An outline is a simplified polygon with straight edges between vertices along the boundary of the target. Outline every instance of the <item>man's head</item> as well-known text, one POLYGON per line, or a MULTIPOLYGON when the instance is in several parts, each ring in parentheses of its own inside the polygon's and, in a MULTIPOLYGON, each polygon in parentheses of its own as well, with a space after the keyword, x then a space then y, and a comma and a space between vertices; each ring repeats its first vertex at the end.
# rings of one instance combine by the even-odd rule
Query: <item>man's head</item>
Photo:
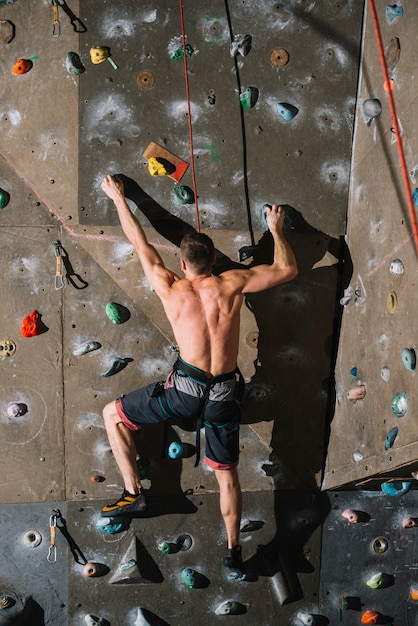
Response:
POLYGON ((199 233, 194 231, 183 236, 180 244, 181 258, 184 265, 183 270, 187 267, 192 274, 199 275, 211 273, 212 267, 215 261, 215 250, 213 242, 211 238, 205 234, 199 233))

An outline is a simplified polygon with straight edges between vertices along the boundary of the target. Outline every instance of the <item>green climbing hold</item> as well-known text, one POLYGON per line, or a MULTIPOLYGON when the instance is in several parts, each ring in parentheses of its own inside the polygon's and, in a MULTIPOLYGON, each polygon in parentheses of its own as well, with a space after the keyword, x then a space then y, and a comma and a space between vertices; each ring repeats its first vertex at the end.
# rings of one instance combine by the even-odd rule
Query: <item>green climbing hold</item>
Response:
POLYGON ((106 314, 111 321, 116 324, 121 324, 125 322, 129 317, 129 312, 126 308, 119 304, 115 302, 109 302, 106 306, 106 314))
POLYGON ((187 186, 182 185, 178 185, 173 188, 173 193, 177 201, 181 204, 192 204, 195 202, 194 193, 192 189, 187 186))
POLYGON ((181 575, 183 583, 190 588, 194 588, 196 585, 196 573, 193 569, 189 568, 184 568, 181 575))
POLYGON ((178 551, 173 548, 176 548, 175 544, 174 544, 164 541, 158 544, 158 550, 164 554, 171 554, 178 551))
POLYGON ((253 86, 249 86, 239 96, 242 106, 247 109, 250 109, 254 107, 258 99, 259 94, 259 90, 253 86))
POLYGON ((0 189, 0 209, 2 209, 6 207, 9 202, 10 198, 10 196, 6 190, 0 189))
POLYGON ((131 569, 137 565, 137 563, 135 559, 131 559, 126 562, 121 564, 119 567, 119 568, 121 571, 125 571, 129 569, 131 569))
MULTIPOLYGON (((173 60, 184 60, 184 50, 183 46, 181 46, 169 57, 173 60)), ((185 49, 186 53, 186 57, 191 57, 194 52, 193 48, 190 44, 186 44, 185 49)))

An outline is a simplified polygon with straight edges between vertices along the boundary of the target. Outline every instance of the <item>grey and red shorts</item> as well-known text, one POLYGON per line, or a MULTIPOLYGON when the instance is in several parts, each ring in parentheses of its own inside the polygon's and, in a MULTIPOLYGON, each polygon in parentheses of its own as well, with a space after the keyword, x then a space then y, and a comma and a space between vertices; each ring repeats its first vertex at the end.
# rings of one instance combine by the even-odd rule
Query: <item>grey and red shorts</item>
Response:
POLYGON ((202 418, 205 429, 205 463, 214 469, 227 470, 237 466, 239 458, 239 444, 240 410, 236 400, 237 386, 237 377, 235 371, 208 379, 202 371, 186 363, 179 358, 175 366, 170 371, 165 382, 154 383, 122 396, 116 402, 116 408, 121 421, 133 432, 157 423, 184 418, 202 418), (181 362, 187 368, 188 374, 181 370, 181 362), (197 378, 192 377, 191 370, 196 373, 197 378), (201 382, 204 377, 207 382, 201 382))

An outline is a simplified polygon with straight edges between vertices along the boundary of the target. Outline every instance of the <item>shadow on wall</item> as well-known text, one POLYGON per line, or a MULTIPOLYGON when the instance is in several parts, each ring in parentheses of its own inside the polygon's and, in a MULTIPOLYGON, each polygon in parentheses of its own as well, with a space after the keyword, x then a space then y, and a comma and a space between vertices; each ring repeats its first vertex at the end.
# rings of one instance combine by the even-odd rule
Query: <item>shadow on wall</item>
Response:
MULTIPOLYGON (((317 488, 321 478, 325 454, 325 443, 329 419, 334 407, 334 380, 332 374, 334 367, 342 307, 338 303, 344 288, 349 284, 352 268, 344 239, 332 238, 310 226, 299 212, 290 206, 285 206, 286 214, 284 229, 297 258, 299 275, 295 280, 267 291, 247 295, 246 304, 254 314, 259 330, 259 337, 254 376, 247 385, 243 403, 243 422, 248 424, 274 420, 270 462, 263 467, 265 473, 272 476, 278 488, 317 488)), ((185 233, 196 230, 191 225, 172 215, 155 201, 133 180, 123 175, 119 175, 124 184, 126 197, 134 202, 158 233, 178 247, 185 233)), ((273 239, 267 230, 255 247, 251 266, 271 262, 273 254, 273 239)), ((214 273, 219 274, 229 269, 249 267, 233 260, 217 249, 214 273)))

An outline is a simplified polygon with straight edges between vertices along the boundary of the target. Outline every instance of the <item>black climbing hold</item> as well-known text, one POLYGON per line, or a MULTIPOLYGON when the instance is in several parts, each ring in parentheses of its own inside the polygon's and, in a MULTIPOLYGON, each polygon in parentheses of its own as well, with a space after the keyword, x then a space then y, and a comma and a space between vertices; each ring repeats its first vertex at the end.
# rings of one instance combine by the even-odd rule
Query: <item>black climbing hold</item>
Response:
POLYGON ((71 51, 67 53, 66 60, 66 68, 69 73, 76 75, 78 75, 86 71, 86 69, 83 64, 79 56, 76 52, 71 51))
POLYGON ((10 198, 10 196, 8 192, 2 189, 0 189, 0 209, 2 209, 6 207, 9 202, 10 198))

